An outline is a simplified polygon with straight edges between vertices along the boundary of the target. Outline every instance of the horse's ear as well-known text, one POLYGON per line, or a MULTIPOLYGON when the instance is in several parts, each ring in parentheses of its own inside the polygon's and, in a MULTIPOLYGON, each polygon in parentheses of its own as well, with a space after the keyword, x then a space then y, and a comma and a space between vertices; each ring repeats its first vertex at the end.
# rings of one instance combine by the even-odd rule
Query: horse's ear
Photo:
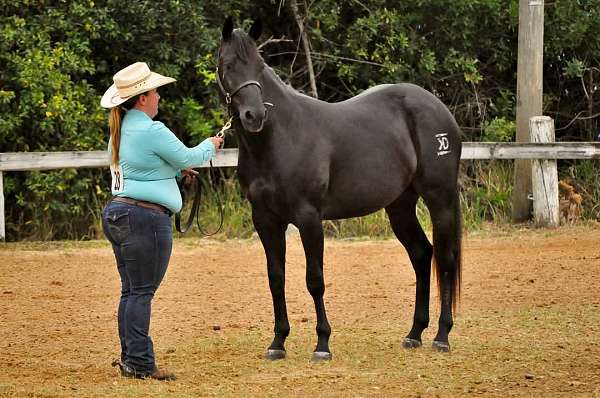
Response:
POLYGON ((257 19, 253 24, 248 34, 255 42, 258 41, 259 38, 262 32, 262 23, 260 19, 257 19))
POLYGON ((222 37, 224 41, 228 41, 231 39, 233 30, 233 18, 230 16, 228 16, 225 21, 222 32, 222 37))

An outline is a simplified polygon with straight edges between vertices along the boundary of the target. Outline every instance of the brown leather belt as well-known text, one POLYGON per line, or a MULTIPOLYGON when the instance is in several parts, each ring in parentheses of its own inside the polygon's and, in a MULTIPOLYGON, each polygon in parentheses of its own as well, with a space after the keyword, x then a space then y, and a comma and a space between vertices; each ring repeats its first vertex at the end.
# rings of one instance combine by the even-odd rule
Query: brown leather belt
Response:
POLYGON ((171 215, 171 211, 161 205, 155 203, 144 201, 137 200, 127 197, 122 197, 116 196, 111 199, 115 202, 120 202, 129 204, 154 210, 165 213, 171 215))

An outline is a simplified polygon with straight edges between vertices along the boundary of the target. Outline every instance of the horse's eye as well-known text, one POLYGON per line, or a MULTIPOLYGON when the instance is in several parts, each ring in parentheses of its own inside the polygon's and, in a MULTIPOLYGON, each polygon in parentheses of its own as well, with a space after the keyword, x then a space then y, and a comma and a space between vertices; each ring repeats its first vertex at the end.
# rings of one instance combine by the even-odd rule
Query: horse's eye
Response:
POLYGON ((234 66, 230 63, 225 65, 225 69, 226 71, 230 71, 233 67, 234 66))

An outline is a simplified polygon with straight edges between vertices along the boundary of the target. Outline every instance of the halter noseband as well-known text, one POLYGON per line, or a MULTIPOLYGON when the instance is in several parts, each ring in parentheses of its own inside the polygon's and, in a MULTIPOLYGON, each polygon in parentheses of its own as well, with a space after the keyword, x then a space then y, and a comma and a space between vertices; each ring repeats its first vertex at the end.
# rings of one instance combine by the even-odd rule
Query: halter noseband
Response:
POLYGON ((218 66, 216 72, 216 79, 219 87, 222 93, 224 94, 226 103, 228 105, 230 105, 234 96, 242 89, 248 86, 253 85, 257 86, 262 93, 262 86, 258 81, 254 80, 250 80, 246 81, 241 84, 234 90, 230 93, 225 89, 220 77, 218 66))

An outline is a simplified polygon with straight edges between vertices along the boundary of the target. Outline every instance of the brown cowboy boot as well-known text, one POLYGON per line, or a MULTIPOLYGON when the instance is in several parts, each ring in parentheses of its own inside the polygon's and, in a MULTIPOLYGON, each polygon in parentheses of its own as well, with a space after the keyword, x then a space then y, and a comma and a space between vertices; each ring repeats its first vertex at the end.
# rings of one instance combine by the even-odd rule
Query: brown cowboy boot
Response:
POLYGON ((151 372, 139 372, 130 366, 118 360, 112 362, 112 367, 118 366, 120 369, 121 376, 130 378, 143 379, 150 378, 148 379, 162 380, 166 381, 175 380, 176 378, 174 373, 164 369, 160 369, 155 366, 151 372))
POLYGON ((175 374, 165 369, 160 369, 157 367, 155 367, 152 372, 149 373, 147 377, 158 380, 167 380, 165 381, 175 380, 176 378, 175 374))

